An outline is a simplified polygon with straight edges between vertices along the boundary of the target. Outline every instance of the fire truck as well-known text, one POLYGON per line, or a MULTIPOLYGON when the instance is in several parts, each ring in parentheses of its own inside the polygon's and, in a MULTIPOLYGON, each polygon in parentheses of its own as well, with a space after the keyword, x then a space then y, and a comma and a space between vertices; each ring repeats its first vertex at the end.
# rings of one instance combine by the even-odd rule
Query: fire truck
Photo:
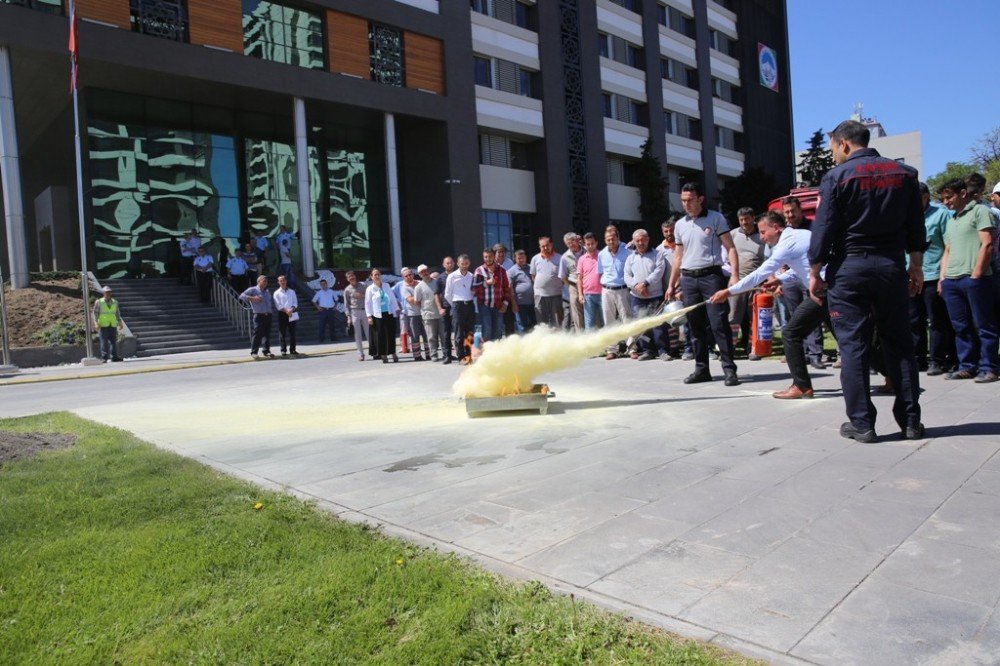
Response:
POLYGON ((787 196, 794 196, 798 198, 805 218, 810 222, 814 219, 820 200, 819 189, 814 187, 809 187, 805 188, 797 188, 793 189, 787 194, 772 200, 768 205, 767 211, 776 211, 780 213, 782 210, 782 200, 787 196))

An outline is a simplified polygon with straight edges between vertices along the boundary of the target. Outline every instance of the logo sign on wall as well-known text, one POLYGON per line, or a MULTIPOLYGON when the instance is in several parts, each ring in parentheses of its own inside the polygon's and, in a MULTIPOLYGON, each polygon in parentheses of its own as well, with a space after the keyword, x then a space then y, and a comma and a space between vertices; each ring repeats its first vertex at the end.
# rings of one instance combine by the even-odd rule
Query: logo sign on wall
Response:
POLYGON ((778 66, 776 53, 773 49, 763 44, 758 43, 758 59, 760 79, 761 85, 776 92, 779 92, 778 66))

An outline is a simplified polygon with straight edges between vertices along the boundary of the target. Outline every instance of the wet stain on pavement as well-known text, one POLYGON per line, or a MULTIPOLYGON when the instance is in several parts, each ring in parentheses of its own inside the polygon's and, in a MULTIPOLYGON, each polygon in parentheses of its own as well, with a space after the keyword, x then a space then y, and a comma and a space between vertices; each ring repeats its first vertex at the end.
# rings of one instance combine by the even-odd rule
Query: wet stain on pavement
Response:
POLYGON ((436 453, 420 456, 416 456, 399 461, 383 469, 384 472, 415 471, 422 467, 435 464, 440 464, 449 469, 460 468, 472 465, 488 465, 503 459, 504 455, 490 455, 445 459, 445 453, 436 453))

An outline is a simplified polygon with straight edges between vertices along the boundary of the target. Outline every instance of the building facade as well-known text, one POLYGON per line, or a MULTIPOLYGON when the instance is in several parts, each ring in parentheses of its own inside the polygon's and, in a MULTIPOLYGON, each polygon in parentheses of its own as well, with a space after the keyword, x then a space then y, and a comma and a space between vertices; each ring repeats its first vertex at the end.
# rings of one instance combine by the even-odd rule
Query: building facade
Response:
MULTIPOLYGON (((264 0, 78 0, 85 231, 90 269, 107 278, 141 271, 170 275, 179 265, 178 238, 195 227, 214 252, 230 252, 258 230, 272 237, 282 224, 299 235, 296 258, 305 270, 434 263, 450 252, 471 252, 495 241, 532 250, 537 235, 601 229, 611 221, 630 228, 638 222, 637 162, 646 139, 663 167, 675 208, 683 181, 703 180, 711 197, 748 166, 763 166, 788 186, 794 181, 785 0, 326 0, 275 2, 264 0)), ((68 24, 61 0, 0 0, 0 80, 11 92, 0 98, 0 167, 3 171, 6 272, 79 268, 73 121, 67 52, 68 24)))

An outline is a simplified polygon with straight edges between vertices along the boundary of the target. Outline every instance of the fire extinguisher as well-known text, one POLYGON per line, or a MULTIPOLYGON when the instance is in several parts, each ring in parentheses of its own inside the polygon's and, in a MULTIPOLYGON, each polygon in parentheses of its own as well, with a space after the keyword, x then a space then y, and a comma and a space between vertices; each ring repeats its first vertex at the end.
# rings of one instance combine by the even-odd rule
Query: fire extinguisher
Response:
POLYGON ((761 357, 770 356, 772 352, 774 296, 771 292, 761 291, 752 296, 752 334, 751 350, 754 355, 761 357))
POLYGON ((401 332, 400 337, 401 352, 405 354, 410 352, 409 341, 409 337, 408 332, 404 330, 401 332))

